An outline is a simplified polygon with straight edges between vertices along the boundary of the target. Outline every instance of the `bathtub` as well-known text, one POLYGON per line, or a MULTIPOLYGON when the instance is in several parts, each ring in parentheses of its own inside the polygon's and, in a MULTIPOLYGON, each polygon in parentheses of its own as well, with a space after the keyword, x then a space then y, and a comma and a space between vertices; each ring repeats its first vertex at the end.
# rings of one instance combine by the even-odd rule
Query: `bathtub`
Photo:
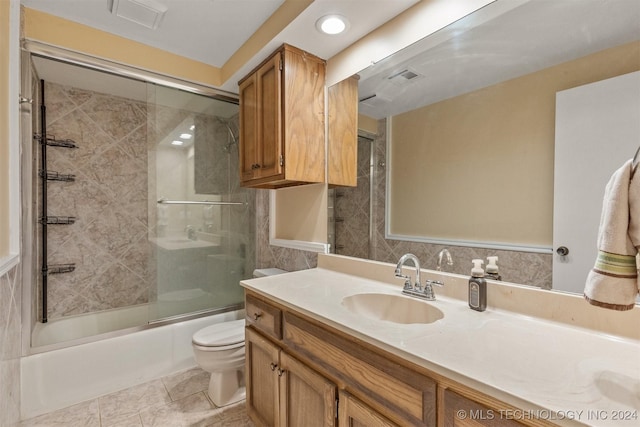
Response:
POLYGON ((137 327, 146 324, 149 318, 149 303, 135 306, 103 311, 98 313, 86 314, 51 320, 46 323, 37 323, 32 333, 32 347, 36 349, 36 352, 40 352, 39 348, 46 350, 58 343, 79 340, 89 337, 93 337, 113 331, 137 327))
MULTIPOLYGON (((21 418, 26 419, 120 390, 189 368, 196 366, 191 345, 192 334, 206 325, 243 318, 244 310, 237 310, 146 329, 127 334, 38 353, 21 358, 21 418)), ((146 307, 133 307, 127 321, 124 316, 119 316, 123 322, 136 319, 146 307)), ((42 343, 46 342, 48 335, 41 336, 42 343)), ((102 321, 95 321, 92 326, 98 327, 102 321)))

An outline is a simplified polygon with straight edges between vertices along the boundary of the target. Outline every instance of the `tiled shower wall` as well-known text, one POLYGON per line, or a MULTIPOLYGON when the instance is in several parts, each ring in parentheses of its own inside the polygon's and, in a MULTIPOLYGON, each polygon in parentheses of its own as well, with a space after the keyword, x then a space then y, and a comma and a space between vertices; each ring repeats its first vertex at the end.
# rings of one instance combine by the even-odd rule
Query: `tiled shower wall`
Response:
POLYGON ((76 182, 60 182, 52 181, 48 183, 48 215, 78 217, 74 225, 48 225, 48 263, 76 263, 76 269, 73 273, 49 275, 48 286, 49 319, 147 302, 149 298, 149 257, 147 211, 148 190, 147 175, 147 112, 146 103, 49 83, 45 83, 45 101, 47 108, 47 136, 74 140, 79 148, 71 149, 48 147, 47 170, 76 175, 76 182))
POLYGON ((20 419, 20 368, 21 344, 21 308, 22 284, 20 270, 20 264, 12 268, 0 277, 0 426, 12 426, 20 419))
POLYGON ((371 151, 374 146, 371 139, 360 136, 358 140, 357 165, 357 186, 337 188, 334 191, 335 227, 335 253, 366 259, 371 258, 371 247, 369 235, 370 213, 371 197, 370 199, 371 151))

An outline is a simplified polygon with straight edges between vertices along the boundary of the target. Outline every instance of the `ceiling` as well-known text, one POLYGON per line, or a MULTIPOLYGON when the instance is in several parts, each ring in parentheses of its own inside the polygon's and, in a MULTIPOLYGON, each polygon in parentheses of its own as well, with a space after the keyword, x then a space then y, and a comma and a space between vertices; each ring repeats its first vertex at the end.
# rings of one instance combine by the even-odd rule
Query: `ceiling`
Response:
MULTIPOLYGON (((21 0, 22 5, 123 37, 220 68, 229 60, 232 56, 286 0, 152 0, 166 6, 167 10, 157 29, 152 29, 111 14, 108 6, 112 0, 21 0)), ((331 57, 420 0, 315 0, 271 40, 266 41, 260 52, 226 81, 220 88, 237 94, 237 81, 282 43, 288 43, 326 59, 331 57), (344 34, 333 36, 322 34, 315 29, 315 20, 327 14, 339 14, 348 18, 350 26, 344 34)))
POLYGON ((361 72, 359 84, 360 112, 377 119, 393 115, 469 92, 622 44, 640 40, 640 0, 498 0, 361 72), (417 76, 408 80, 403 76, 417 76))

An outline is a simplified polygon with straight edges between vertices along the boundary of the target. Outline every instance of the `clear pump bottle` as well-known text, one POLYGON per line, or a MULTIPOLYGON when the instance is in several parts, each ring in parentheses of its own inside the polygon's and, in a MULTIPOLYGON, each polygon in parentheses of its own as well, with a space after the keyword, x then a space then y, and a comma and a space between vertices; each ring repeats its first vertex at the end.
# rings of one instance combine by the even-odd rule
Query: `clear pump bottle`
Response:
POLYGON ((486 311, 487 291, 486 281, 484 277, 484 271, 482 268, 483 260, 479 259, 472 260, 474 266, 471 272, 471 276, 469 280, 468 297, 468 303, 470 308, 477 311, 486 311))

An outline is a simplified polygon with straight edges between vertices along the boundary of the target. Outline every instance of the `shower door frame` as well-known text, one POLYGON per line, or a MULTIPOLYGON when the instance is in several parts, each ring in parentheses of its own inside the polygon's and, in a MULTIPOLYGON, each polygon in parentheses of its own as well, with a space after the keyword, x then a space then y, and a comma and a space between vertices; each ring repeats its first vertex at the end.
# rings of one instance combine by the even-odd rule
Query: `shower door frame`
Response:
MULTIPOLYGON (((21 215, 22 243, 21 272, 25 286, 22 286, 22 325, 30 325, 22 328, 22 355, 26 356, 118 336, 165 325, 244 308, 244 302, 221 308, 200 311, 148 322, 143 325, 38 347, 32 347, 32 334, 36 319, 38 308, 33 302, 34 292, 33 285, 38 269, 34 267, 35 248, 32 242, 37 233, 33 223, 34 214, 32 202, 33 166, 30 152, 23 152, 21 161, 22 167, 21 187, 23 211, 21 215), (27 177, 26 172, 30 172, 27 177)), ((233 93, 124 64, 87 55, 36 41, 24 40, 20 51, 21 65, 21 85, 31 84, 31 77, 34 72, 31 60, 32 56, 38 56, 53 60, 57 60, 91 69, 183 91, 206 96, 222 101, 239 104, 239 96, 233 93), (28 82, 24 81, 26 77, 30 78, 28 82)), ((25 117, 21 117, 21 146, 31 147, 33 133, 32 122, 27 123, 25 117), (26 137, 31 140, 25 145, 26 137)))

